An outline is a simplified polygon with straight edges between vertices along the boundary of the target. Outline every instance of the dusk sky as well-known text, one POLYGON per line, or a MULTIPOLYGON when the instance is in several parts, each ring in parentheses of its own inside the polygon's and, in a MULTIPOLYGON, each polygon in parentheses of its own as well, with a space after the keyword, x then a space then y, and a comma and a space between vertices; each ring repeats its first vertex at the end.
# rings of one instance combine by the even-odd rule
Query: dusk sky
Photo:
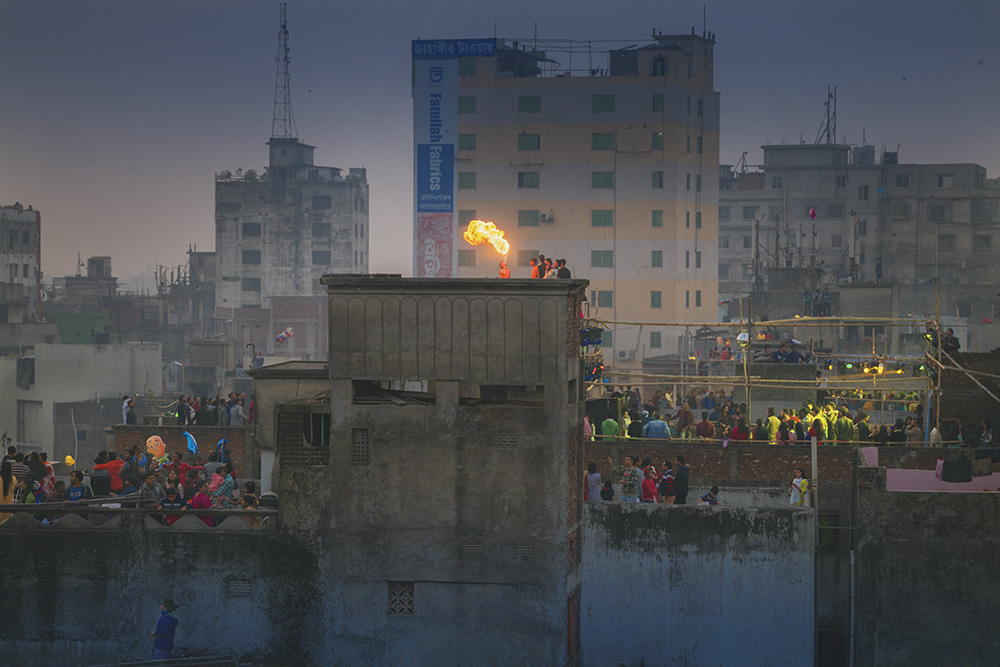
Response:
MULTIPOLYGON (((76 256, 110 255, 118 277, 152 276, 154 266, 183 264, 189 244, 206 251, 214 248, 214 172, 265 167, 272 119, 279 2, 254 0, 162 1, 4 0, 0 5, 0 78, 4 88, 0 117, 0 204, 31 204, 42 212, 42 268, 47 278, 75 273, 76 256)), ((1000 2, 993 0, 945 3, 922 0, 876 0, 827 3, 771 1, 707 3, 708 30, 716 34, 715 83, 722 102, 721 163, 735 163, 745 150, 752 165, 762 160, 761 144, 815 140, 828 84, 838 86, 838 136, 860 145, 864 128, 868 143, 900 152, 900 162, 971 162, 987 166, 990 177, 1000 176, 1000 38, 1000 2)), ((702 3, 510 0, 494 7, 451 0, 343 2, 292 0, 288 3, 293 105, 299 139, 317 147, 315 161, 322 166, 367 167, 371 194, 371 272, 411 273, 412 185, 412 107, 410 95, 410 39, 421 38, 532 37, 557 39, 647 41, 653 29, 667 33, 702 31, 702 3)))

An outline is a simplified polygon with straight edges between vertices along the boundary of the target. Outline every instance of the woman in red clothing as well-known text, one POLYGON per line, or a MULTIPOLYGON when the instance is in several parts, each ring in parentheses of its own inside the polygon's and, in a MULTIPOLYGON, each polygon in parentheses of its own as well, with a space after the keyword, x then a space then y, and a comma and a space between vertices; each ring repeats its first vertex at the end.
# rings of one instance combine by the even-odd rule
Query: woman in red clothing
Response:
MULTIPOLYGON (((213 504, 208 491, 209 482, 205 480, 201 482, 196 494, 189 502, 189 506, 194 509, 212 509, 213 504)), ((203 516, 199 515, 199 518, 209 526, 214 528, 214 517, 208 516, 203 516)))
POLYGON ((646 467, 644 475, 644 479, 641 485, 641 502, 650 503, 658 503, 658 493, 657 484, 655 480, 655 470, 651 467, 646 467))
POLYGON ((817 445, 822 445, 821 438, 821 430, 822 426, 819 421, 819 419, 814 419, 808 431, 807 437, 810 442, 813 437, 817 437, 817 445))
POLYGON ((731 434, 730 439, 736 441, 750 441, 750 433, 744 419, 740 418, 737 423, 733 428, 731 434))

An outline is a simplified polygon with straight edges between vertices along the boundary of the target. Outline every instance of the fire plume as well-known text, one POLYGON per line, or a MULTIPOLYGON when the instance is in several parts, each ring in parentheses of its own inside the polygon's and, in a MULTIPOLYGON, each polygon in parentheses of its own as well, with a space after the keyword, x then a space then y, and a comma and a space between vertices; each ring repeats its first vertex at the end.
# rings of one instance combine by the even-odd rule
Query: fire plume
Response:
POLYGON ((469 222, 467 229, 463 234, 463 238, 471 245, 481 245, 489 243, 494 247, 496 251, 502 255, 507 255, 510 248, 510 244, 504 237, 504 232, 498 228, 492 221, 473 220, 469 222))

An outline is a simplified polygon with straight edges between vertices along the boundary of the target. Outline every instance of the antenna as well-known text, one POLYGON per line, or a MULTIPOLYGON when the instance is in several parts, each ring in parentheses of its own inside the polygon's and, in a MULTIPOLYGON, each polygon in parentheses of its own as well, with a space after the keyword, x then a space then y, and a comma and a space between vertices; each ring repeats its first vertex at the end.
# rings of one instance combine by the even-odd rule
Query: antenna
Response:
POLYGON ((277 66, 273 117, 272 126, 272 138, 295 138, 297 133, 292 112, 290 90, 289 55, 287 17, 287 3, 283 2, 280 5, 280 30, 278 34, 279 47, 276 59, 277 66))
POLYGON ((823 103, 826 109, 822 123, 815 140, 813 144, 832 144, 836 143, 836 106, 837 88, 828 86, 827 100, 823 103))

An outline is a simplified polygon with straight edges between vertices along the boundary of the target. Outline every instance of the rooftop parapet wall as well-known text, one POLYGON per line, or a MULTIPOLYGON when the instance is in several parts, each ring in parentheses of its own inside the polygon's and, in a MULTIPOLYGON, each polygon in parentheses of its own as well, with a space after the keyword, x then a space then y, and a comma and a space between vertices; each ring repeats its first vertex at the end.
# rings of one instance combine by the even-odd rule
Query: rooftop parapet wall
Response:
POLYGON ((578 308, 588 281, 563 280, 406 279, 393 276, 356 276, 326 275, 321 281, 327 286, 330 302, 330 378, 379 381, 446 379, 472 383, 506 385, 543 383, 577 374, 578 308))

